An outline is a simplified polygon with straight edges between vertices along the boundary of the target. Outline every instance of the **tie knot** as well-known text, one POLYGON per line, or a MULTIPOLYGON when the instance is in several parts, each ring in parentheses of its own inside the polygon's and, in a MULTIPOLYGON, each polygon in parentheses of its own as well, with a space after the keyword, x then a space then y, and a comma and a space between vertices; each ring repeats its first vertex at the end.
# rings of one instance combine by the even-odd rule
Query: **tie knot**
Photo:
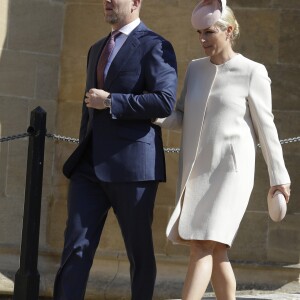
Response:
POLYGON ((115 40, 121 33, 122 32, 120 32, 116 30, 117 31, 112 31, 111 34, 111 39, 115 40))

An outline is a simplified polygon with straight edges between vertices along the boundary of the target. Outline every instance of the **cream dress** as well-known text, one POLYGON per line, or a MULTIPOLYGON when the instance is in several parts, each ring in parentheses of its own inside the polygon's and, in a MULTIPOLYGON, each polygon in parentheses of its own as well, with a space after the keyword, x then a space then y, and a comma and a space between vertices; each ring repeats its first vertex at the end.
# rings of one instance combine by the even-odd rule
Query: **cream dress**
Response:
POLYGON ((182 138, 179 165, 179 174, 176 200, 177 204, 167 227, 167 237, 175 243, 187 243, 191 240, 211 240, 220 242, 231 246, 248 204, 254 181, 255 161, 255 155, 258 141, 261 145, 264 157, 268 167, 271 186, 289 183, 290 179, 285 166, 276 128, 273 121, 271 98, 270 80, 265 67, 238 54, 223 65, 213 65, 207 57, 193 61, 189 64, 181 97, 178 101, 174 112, 167 118, 157 120, 156 124, 169 129, 182 129, 182 138))

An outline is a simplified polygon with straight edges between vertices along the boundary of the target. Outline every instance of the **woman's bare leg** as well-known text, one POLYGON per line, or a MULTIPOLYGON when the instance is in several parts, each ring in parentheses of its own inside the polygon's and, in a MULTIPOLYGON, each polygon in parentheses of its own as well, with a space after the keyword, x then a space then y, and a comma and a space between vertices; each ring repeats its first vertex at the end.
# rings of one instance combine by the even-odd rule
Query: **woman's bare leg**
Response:
POLYGON ((210 241, 192 241, 190 248, 190 258, 189 262, 188 269, 185 280, 182 295, 182 300, 197 300, 201 299, 205 292, 210 281, 212 273, 213 263, 213 253, 216 242, 210 241))
POLYGON ((235 295, 236 291, 236 282, 232 267, 228 258, 227 248, 225 244, 217 243, 214 249, 213 256, 213 264, 212 277, 211 279, 213 288, 216 295, 217 300, 234 300, 236 299, 235 295))

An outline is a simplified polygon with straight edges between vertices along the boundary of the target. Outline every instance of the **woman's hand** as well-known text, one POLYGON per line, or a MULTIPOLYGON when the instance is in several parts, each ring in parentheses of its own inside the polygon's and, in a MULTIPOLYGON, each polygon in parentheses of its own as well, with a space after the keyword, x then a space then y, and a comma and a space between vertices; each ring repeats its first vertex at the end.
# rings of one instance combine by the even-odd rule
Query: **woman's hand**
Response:
POLYGON ((287 203, 289 202, 290 194, 291 190, 290 188, 290 184, 282 184, 284 185, 279 185, 273 186, 270 188, 269 193, 270 194, 273 196, 276 190, 279 190, 284 196, 287 203))

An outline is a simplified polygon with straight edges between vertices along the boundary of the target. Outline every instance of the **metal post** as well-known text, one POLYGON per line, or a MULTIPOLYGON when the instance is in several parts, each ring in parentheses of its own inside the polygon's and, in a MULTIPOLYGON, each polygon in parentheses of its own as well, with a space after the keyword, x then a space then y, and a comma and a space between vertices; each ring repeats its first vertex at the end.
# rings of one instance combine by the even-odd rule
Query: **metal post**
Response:
POLYGON ((38 258, 39 236, 41 205, 42 184, 43 176, 44 153, 46 129, 46 112, 40 107, 38 107, 31 112, 30 126, 27 131, 30 133, 28 149, 27 165, 26 184, 24 210, 22 235, 22 239, 20 261, 20 267, 15 276, 14 295, 13 300, 37 300, 39 296, 39 290, 40 276, 37 267, 38 258))

